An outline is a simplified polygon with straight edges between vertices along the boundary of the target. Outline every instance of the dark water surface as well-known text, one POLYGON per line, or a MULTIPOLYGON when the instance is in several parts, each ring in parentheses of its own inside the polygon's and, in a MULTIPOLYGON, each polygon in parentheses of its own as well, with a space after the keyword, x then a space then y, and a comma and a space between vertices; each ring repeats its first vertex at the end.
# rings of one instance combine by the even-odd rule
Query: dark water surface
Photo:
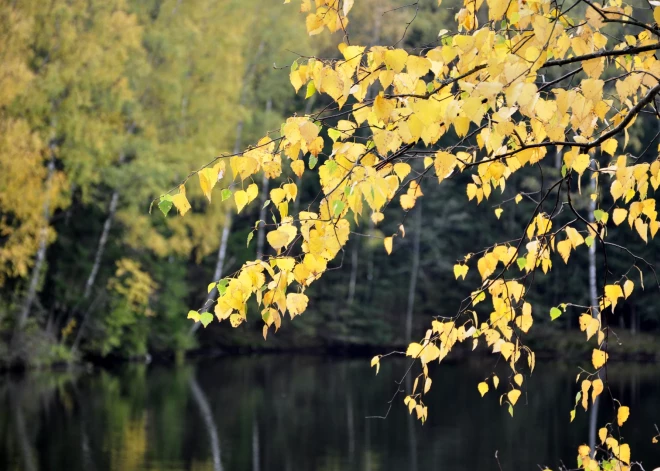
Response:
MULTIPOLYGON (((577 446, 588 440, 589 415, 580 409, 573 425, 568 422, 576 390, 576 366, 540 362, 534 375, 526 381, 527 397, 523 393, 512 419, 492 391, 482 400, 476 386, 492 368, 492 362, 439 365, 433 372, 433 387, 428 398, 430 419, 424 426, 406 414, 399 397, 386 421, 364 417, 383 414, 406 364, 402 362, 385 362, 376 378, 367 359, 350 360, 280 355, 244 357, 230 357, 176 367, 129 365, 113 371, 53 373, 31 373, 23 377, 0 377, 0 470, 51 471, 212 470, 284 471, 293 470, 500 470, 494 458, 496 450, 503 471, 534 470, 540 464, 556 468, 560 460, 574 468, 577 446)), ((660 365, 611 364, 609 373, 612 389, 631 409, 631 417, 623 429, 635 459, 641 460, 648 471, 660 465, 660 445, 651 444, 655 422, 660 426, 660 365)), ((610 420, 612 411, 610 402, 600 402, 598 424, 610 420)))

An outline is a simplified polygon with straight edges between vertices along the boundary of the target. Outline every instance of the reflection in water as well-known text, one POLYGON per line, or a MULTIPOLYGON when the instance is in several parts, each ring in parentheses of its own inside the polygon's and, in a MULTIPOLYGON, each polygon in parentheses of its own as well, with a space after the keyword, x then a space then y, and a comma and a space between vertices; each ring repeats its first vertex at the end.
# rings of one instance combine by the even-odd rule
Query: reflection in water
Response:
MULTIPOLYGON (((576 391, 574 367, 557 364, 538 364, 537 373, 525 382, 530 391, 520 399, 513 418, 499 405, 496 391, 492 391, 482 400, 475 385, 491 372, 492 364, 443 365, 435 368, 433 388, 428 398, 429 420, 424 426, 408 415, 399 399, 386 421, 364 417, 383 414, 407 363, 385 362, 376 378, 367 359, 350 360, 275 355, 248 357, 231 357, 175 368, 130 365, 114 371, 55 373, 33 373, 23 377, 0 376, 0 470, 31 471, 236 470, 268 471, 297 470, 496 470, 495 451, 504 470, 538 469, 538 465, 556 467, 559 462, 574 465, 577 446, 586 441, 594 430, 588 413, 579 410, 573 425, 568 422, 576 391)), ((651 443, 654 422, 660 424, 660 367, 653 365, 610 365, 609 377, 614 394, 631 407, 631 416, 623 430, 635 456, 650 470, 660 464, 660 450, 651 443)), ((602 398, 597 420, 607 422, 610 406, 607 397, 602 398)))

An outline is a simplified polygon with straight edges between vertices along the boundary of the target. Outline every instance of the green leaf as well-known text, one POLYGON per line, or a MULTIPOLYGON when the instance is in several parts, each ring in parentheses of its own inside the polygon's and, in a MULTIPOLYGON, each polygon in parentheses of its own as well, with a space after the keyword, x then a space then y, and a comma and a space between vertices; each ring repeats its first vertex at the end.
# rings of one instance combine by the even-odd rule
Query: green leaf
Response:
POLYGON ((315 85, 313 80, 308 82, 307 87, 305 99, 307 99, 311 97, 316 91, 315 85))
POLYGON ((318 161, 317 157, 313 155, 310 155, 309 160, 309 168, 312 169, 315 167, 318 161))
POLYGON ((564 178, 565 177, 567 172, 567 168, 566 165, 563 165, 561 169, 561 176, 564 178))
POLYGON ((196 322, 199 322, 200 320, 200 315, 197 311, 193 310, 190 310, 188 313, 187 317, 188 319, 192 319, 196 322))
POLYGON ((265 201, 262 207, 262 209, 266 208, 271 202, 272 201, 268 199, 268 200, 265 201))
POLYGON ((553 307, 550 311, 550 316, 552 321, 556 320, 556 319, 562 315, 562 311, 556 307, 553 307))
POLYGON ((585 240, 586 245, 590 248, 593 245, 594 241, 594 237, 592 236, 588 236, 585 240))
POLYGON ((522 270, 526 267, 526 259, 525 257, 521 257, 517 259, 517 263, 521 271, 522 270))
POLYGON ((159 208, 164 215, 165 216, 167 216, 173 205, 172 198, 170 195, 164 195, 161 199, 158 205, 159 208))
POLYGON ((228 199, 232 196, 232 191, 229 189, 223 189, 221 193, 221 197, 222 201, 224 201, 228 199))
POLYGON ((603 219, 607 214, 605 211, 601 210, 594 210, 594 217, 596 221, 601 222, 601 221, 606 222, 607 220, 608 219, 603 220, 603 219))
POLYGON ((511 404, 509 404, 508 409, 508 411, 511 417, 513 417, 514 413, 513 408, 511 404))
POLYGON ((207 288, 207 293, 209 293, 215 288, 217 284, 216 282, 213 282, 209 284, 207 288))
POLYGON ((333 203, 332 208, 334 216, 339 216, 343 210, 345 206, 344 202, 343 202, 339 200, 334 200, 333 203))
POLYGON ((291 66, 291 72, 292 72, 296 71, 299 67, 299 65, 297 61, 299 59, 295 59, 291 66))
POLYGON ((582 392, 580 391, 578 391, 576 395, 575 402, 576 406, 578 404, 581 399, 582 395, 582 392))
POLYGON ((331 128, 329 128, 327 132, 329 137, 334 141, 336 142, 339 138, 341 136, 341 132, 339 130, 331 128))
POLYGON ((334 160, 329 160, 326 165, 327 165, 330 177, 331 176, 335 173, 336 169, 337 171, 338 166, 337 162, 334 160))
POLYGON ((206 328, 212 321, 214 316, 209 312, 205 312, 200 315, 200 320, 204 327, 206 328))
POLYGON ((252 240, 254 235, 254 231, 253 231, 249 233, 247 237, 247 243, 246 245, 248 248, 251 241, 252 240))
POLYGON ((427 93, 432 93, 435 88, 435 87, 433 82, 429 82, 427 85, 427 93))
POLYGON ((220 280, 217 284, 217 288, 220 296, 222 296, 225 294, 227 287, 229 283, 229 280, 225 278, 225 279, 220 280))
POLYGON ((262 314, 262 319, 268 326, 271 316, 270 309, 266 309, 262 314))

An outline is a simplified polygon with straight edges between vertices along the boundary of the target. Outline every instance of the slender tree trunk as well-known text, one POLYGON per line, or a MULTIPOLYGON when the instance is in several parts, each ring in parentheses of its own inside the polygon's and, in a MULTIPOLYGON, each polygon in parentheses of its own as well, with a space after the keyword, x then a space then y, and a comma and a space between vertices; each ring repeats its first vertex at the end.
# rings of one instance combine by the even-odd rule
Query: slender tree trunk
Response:
POLYGON ((356 446, 355 433, 354 415, 352 399, 351 395, 347 391, 346 398, 346 402, 347 406, 346 410, 347 414, 347 429, 348 451, 348 462, 353 465, 356 446))
POLYGON ((259 431, 258 422, 255 415, 253 418, 252 431, 252 471, 260 471, 260 448, 259 431))
POLYGON ((26 471, 37 471, 38 469, 33 450, 32 445, 29 438, 22 407, 21 400, 22 394, 19 393, 22 391, 15 391, 15 387, 10 384, 9 386, 10 408, 13 414, 16 437, 20 447, 24 469, 26 471))
POLYGON ((407 343, 411 342, 412 335, 413 317, 415 299, 420 260, 420 244, 422 225, 422 210, 421 199, 418 203, 415 216, 415 223, 413 245, 413 256, 410 279, 405 327, 405 338, 407 343))
POLYGON ((84 301, 88 299, 90 295, 98 273, 106 246, 109 234, 117 208, 119 199, 119 192, 116 188, 112 194, 106 219, 104 222, 102 232, 98 243, 93 266, 87 279, 83 296, 84 301))
MULTIPOLYGON (((589 248, 588 256, 589 260, 589 283, 590 303, 592 307, 592 313, 593 317, 599 317, 599 309, 596 266, 596 240, 589 248)), ((589 445, 592 450, 595 450, 597 434, 597 420, 600 397, 597 397, 595 401, 591 406, 589 422, 589 445)), ((590 199, 589 204, 589 212, 588 216, 589 222, 593 224, 595 221, 596 200, 590 199)), ((596 192, 596 185, 595 180, 591 180, 590 191, 592 194, 596 192)))
MULTIPOLYGON (((233 219, 233 213, 231 209, 231 205, 227 203, 227 210, 225 214, 225 218, 214 274, 213 281, 219 281, 223 273, 226 255, 229 234, 233 219)), ((254 72, 259 57, 263 51, 265 44, 262 40, 258 47, 253 61, 246 70, 244 77, 239 100, 239 107, 245 104, 247 97, 248 86, 251 82, 251 78, 254 72)), ((242 116, 237 123, 233 154, 238 154, 242 147, 242 143, 244 124, 244 120, 242 116)), ((213 300, 217 293, 215 286, 209 293, 201 310, 208 310, 213 300)), ((189 331, 193 335, 199 328, 201 323, 195 322, 189 331)))
POLYGON ((193 373, 189 381, 189 385, 192 392, 193 399, 199 410, 205 425, 209 439, 211 450, 214 471, 222 471, 221 454, 220 445, 217 428, 212 413, 210 406, 203 391, 199 385, 193 373))
POLYGON ((50 202, 53 176, 55 171, 54 138, 50 142, 50 159, 47 166, 46 193, 43 205, 43 212, 44 222, 39 234, 39 244, 27 294, 15 326, 15 332, 14 336, 23 329, 28 318, 35 299, 42 269, 46 256, 47 247, 48 231, 50 220, 50 202))

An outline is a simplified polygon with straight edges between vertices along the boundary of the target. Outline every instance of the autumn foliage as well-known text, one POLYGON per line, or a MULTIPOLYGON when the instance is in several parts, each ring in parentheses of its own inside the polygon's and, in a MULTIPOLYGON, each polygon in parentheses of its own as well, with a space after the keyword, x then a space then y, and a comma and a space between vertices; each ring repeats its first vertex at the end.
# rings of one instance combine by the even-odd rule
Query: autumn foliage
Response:
MULTIPOLYGON (((209 285, 220 292, 213 309, 216 318, 237 327, 246 321, 248 301, 255 299, 264 323, 263 336, 279 329, 287 312, 292 319, 308 309, 307 288, 335 266, 349 238, 359 233, 365 215, 376 225, 384 221, 384 208, 399 205, 403 214, 398 231, 383 238, 384 248, 390 254, 405 235, 405 215, 432 186, 463 172, 472 175, 466 190, 465 212, 473 205, 495 200, 494 216, 499 218, 506 208, 528 198, 536 205, 518 239, 499 242, 466 255, 454 265, 454 277, 465 279, 469 270, 477 270, 482 281, 449 318, 438 318, 405 353, 420 363, 421 372, 403 402, 423 422, 429 413, 423 401, 432 384, 427 364, 441 362, 460 342, 487 349, 509 365, 510 375, 501 379, 493 373, 476 386, 481 395, 494 394, 511 415, 536 364, 535 353, 525 345, 525 335, 533 328, 532 305, 524 299, 538 272, 547 273, 558 263, 571 263, 572 254, 581 250, 630 250, 607 240, 610 227, 628 225, 632 236, 649 242, 659 230, 654 192, 660 184, 660 164, 656 153, 627 154, 628 130, 642 113, 656 115, 656 98, 660 90, 659 21, 648 18, 645 10, 612 0, 603 5, 584 0, 569 5, 547 0, 465 1, 452 28, 441 24, 440 45, 413 51, 382 45, 363 46, 351 44, 348 26, 353 0, 303 0, 300 6, 310 36, 326 31, 341 34, 340 59, 298 58, 291 66, 290 81, 296 91, 326 98, 328 105, 314 114, 292 117, 243 153, 218 157, 197 173, 201 189, 210 202, 215 187, 221 187, 221 201, 233 199, 238 212, 260 195, 253 178, 262 171, 270 180, 279 177, 287 165, 296 177, 269 192, 267 203, 273 220, 255 222, 268 228, 267 239, 274 254, 244 264, 237 273, 209 285), (509 180, 522 170, 558 157, 561 176, 543 184, 540 191, 498 201, 509 180), (320 183, 321 193, 308 207, 294 215, 290 209, 297 196, 299 179, 308 173, 320 183), (577 196, 588 199, 587 208, 575 205, 577 196)), ((572 421, 579 406, 586 410, 607 388, 604 371, 608 360, 609 329, 600 315, 634 293, 643 271, 653 269, 645 260, 630 252, 633 261, 627 273, 611 273, 605 265, 593 304, 580 307, 567 299, 548 313, 553 320, 568 309, 580 310, 579 326, 592 346, 591 368, 578 372, 575 407, 566 417, 572 421)), ((599 431, 600 443, 595 451, 584 445, 578 447, 578 466, 587 469, 628 469, 632 464, 630 446, 622 441, 620 430, 631 411, 612 396, 615 414, 599 431)), ((156 202, 166 215, 173 205, 182 216, 191 209, 186 196, 186 182, 156 202)), ((189 317, 206 325, 214 319, 210 312, 191 311, 189 317)), ((371 363, 377 370, 383 357, 377 355, 371 363)), ((660 7, 654 7, 653 17, 660 19, 660 7)))

